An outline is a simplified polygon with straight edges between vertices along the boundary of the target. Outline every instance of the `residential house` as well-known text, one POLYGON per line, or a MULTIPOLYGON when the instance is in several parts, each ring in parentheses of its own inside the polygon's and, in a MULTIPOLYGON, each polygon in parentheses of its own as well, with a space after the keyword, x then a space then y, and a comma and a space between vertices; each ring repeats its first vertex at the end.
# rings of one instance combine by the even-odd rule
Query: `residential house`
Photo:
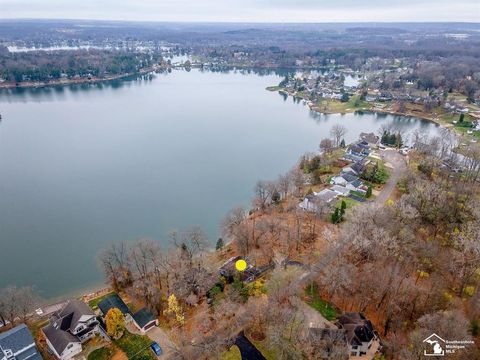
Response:
POLYGON ((332 202, 338 195, 336 192, 329 189, 325 189, 315 194, 318 199, 323 202, 328 204, 332 202))
POLYGON ((153 313, 146 308, 143 308, 133 314, 133 323, 138 330, 143 334, 144 334, 149 330, 156 326, 158 326, 158 320, 153 313))
POLYGON ((351 153, 346 152, 342 158, 344 160, 355 163, 356 162, 362 161, 366 157, 362 156, 355 155, 351 153))
POLYGON ((0 334, 0 360, 42 360, 42 356, 39 353, 33 338, 30 332, 25 324, 21 324, 5 332, 0 334))
POLYGON ((305 196, 304 200, 299 204, 299 207, 306 211, 316 211, 317 207, 317 200, 315 194, 312 193, 305 196))
POLYGON ((376 135, 373 133, 365 133, 361 132, 359 137, 362 141, 367 143, 369 147, 377 147, 380 141, 380 137, 376 135))
POLYGON ((337 185, 333 185, 330 189, 333 191, 335 191, 338 195, 343 196, 347 196, 349 195, 351 190, 344 186, 337 185))
POLYGON ((367 354, 376 341, 378 343, 374 345, 378 348, 379 344, 378 334, 375 330, 371 322, 365 318, 363 314, 353 312, 343 314, 338 320, 339 328, 345 330, 347 342, 349 347, 350 356, 363 356, 367 354))
POLYGON ((308 194, 304 199, 299 205, 299 207, 306 211, 316 212, 321 206, 325 206, 331 203, 338 195, 338 193, 329 189, 325 189, 317 193, 308 194))
POLYGON ((98 304, 102 317, 105 317, 110 309, 117 308, 124 315, 125 321, 127 324, 132 322, 133 320, 131 311, 125 303, 118 294, 114 293, 102 299, 98 304))
POLYGON ((336 176, 331 179, 331 184, 343 186, 350 190, 355 191, 360 191, 358 192, 366 193, 365 187, 362 181, 356 176, 351 173, 343 173, 337 176, 336 176))
POLYGON ((89 306, 83 302, 78 300, 70 300, 64 308, 54 313, 50 319, 50 324, 42 329, 48 345, 50 349, 57 358, 63 360, 68 360, 82 351, 82 344, 99 333, 98 322, 95 314, 89 306))
POLYGON ((231 258, 224 263, 219 269, 219 275, 224 277, 228 283, 232 283, 234 281, 235 275, 239 276, 239 280, 246 282, 252 282, 261 275, 261 271, 252 265, 248 260, 248 259, 241 256, 237 256, 231 258), (247 264, 247 268, 239 273, 236 269, 235 265, 238 260, 245 260, 247 264))
POLYGON ((343 173, 351 173, 357 176, 359 175, 365 170, 366 166, 366 165, 371 161, 365 158, 364 159, 357 161, 352 164, 345 167, 340 171, 343 173))
POLYGON ((349 146, 347 150, 347 154, 358 156, 362 158, 366 157, 370 154, 370 150, 368 145, 369 144, 363 141, 361 141, 356 143, 349 146))
POLYGON ((110 309, 116 308, 121 311, 124 316, 126 323, 132 323, 141 333, 145 333, 149 330, 158 325, 158 320, 147 308, 143 308, 138 311, 133 313, 123 300, 118 294, 115 293, 108 296, 99 302, 98 306, 104 319, 110 309))

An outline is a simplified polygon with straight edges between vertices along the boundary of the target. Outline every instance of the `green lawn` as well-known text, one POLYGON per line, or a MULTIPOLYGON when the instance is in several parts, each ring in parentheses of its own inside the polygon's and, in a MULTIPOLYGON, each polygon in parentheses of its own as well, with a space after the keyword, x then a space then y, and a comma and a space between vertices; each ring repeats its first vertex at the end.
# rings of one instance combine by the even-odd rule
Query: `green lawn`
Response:
POLYGON ((108 360, 112 358, 115 352, 114 350, 111 346, 107 346, 107 347, 100 348, 96 350, 95 350, 88 355, 88 360, 108 360))
POLYGON ((152 352, 149 347, 152 342, 147 336, 133 334, 127 331, 126 330, 124 334, 119 340, 113 341, 127 356, 130 360, 133 358, 136 360, 155 360, 156 358, 152 352))
POLYGON ((49 320, 47 319, 42 319, 28 325, 34 337, 37 337, 41 329, 49 324, 49 320))
POLYGON ((220 359, 223 360, 242 360, 241 354, 239 348, 235 345, 233 345, 230 349, 222 354, 220 359))
POLYGON ((343 197, 336 203, 335 207, 337 208, 341 208, 341 205, 342 201, 345 201, 346 205, 346 209, 349 209, 353 207, 354 206, 359 204, 359 202, 353 199, 347 197, 343 197))
POLYGON ((319 292, 317 286, 308 286, 305 291, 307 297, 305 302, 313 308, 322 314, 323 317, 330 321, 332 321, 336 319, 338 315, 336 309, 332 305, 320 298, 319 292))
POLYGON ((279 358, 274 350, 270 350, 266 342, 266 340, 260 341, 255 341, 249 337, 250 340, 255 346, 262 354, 267 360, 275 360, 279 358))
POLYGON ((115 292, 110 292, 106 294, 99 297, 93 299, 89 301, 88 305, 94 310, 96 310, 98 307, 98 303, 100 302, 107 297, 113 294, 115 292))

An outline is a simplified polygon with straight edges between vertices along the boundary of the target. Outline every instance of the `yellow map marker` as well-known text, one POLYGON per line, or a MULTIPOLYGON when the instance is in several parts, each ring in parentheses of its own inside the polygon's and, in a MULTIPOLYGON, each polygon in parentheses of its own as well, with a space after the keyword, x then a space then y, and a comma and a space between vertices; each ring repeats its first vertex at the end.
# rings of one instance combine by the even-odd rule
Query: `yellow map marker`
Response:
POLYGON ((235 264, 236 269, 241 272, 245 270, 247 266, 247 264, 245 260, 241 259, 239 260, 237 260, 235 264))

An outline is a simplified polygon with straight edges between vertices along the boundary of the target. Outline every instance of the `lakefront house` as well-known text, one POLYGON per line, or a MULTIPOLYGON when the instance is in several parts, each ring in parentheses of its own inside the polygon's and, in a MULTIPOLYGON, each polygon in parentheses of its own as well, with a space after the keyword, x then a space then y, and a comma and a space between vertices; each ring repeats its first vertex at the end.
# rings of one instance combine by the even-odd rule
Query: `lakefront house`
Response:
POLYGON ((33 338, 30 332, 25 324, 21 324, 5 332, 0 334, 0 360, 42 360, 42 357, 39 353, 33 338))
POLYGON ((104 299, 98 303, 98 307, 101 313, 103 318, 105 318, 109 310, 116 308, 123 314, 126 323, 129 324, 130 323, 134 325, 137 330, 144 334, 149 330, 157 326, 158 326, 158 320, 151 311, 150 312, 147 308, 143 308, 138 311, 133 313, 128 306, 122 299, 118 294, 114 293, 104 298, 104 299))
POLYGON ((95 314, 89 306, 83 302, 78 300, 71 300, 59 311, 54 313, 50 319, 50 324, 42 329, 49 348, 56 357, 61 360, 68 360, 82 351, 82 344, 99 333, 98 322, 95 314))

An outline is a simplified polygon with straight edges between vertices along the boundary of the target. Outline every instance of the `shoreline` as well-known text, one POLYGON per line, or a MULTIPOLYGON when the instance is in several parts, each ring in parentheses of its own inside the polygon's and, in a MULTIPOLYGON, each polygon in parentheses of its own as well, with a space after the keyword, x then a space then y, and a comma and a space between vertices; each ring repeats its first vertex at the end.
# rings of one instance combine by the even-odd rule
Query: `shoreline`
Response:
POLYGON ((159 70, 166 70, 167 68, 158 65, 143 69, 133 73, 126 73, 115 75, 108 76, 103 78, 93 77, 88 78, 70 79, 60 79, 48 81, 36 82, 24 82, 16 83, 8 82, 0 83, 0 90, 24 89, 31 88, 43 88, 61 86, 77 85, 86 84, 96 84, 118 80, 123 79, 130 77, 139 76, 145 75, 159 70))
MULTIPOLYGON (((438 119, 438 118, 425 113, 406 112, 404 113, 388 109, 378 108, 379 103, 372 103, 372 108, 360 108, 346 109, 343 111, 323 111, 318 107, 310 103, 306 103, 310 110, 322 115, 341 115, 351 113, 356 114, 367 113, 398 116, 414 118, 430 122, 440 127, 454 132, 458 136, 462 137, 465 135, 457 130, 453 124, 446 123, 438 119)), ((267 91, 276 92, 295 98, 296 96, 290 92, 277 86, 270 86, 266 88, 267 91)), ((311 101, 306 98, 300 97, 301 100, 309 102, 311 101)))
MULTIPOLYGON (((73 298, 80 298, 86 302, 107 292, 112 291, 111 287, 102 281, 102 283, 94 284, 86 287, 73 290, 54 297, 44 299, 45 301, 39 306, 43 309, 65 302, 65 300, 73 298)), ((127 74, 123 74, 103 79, 84 79, 63 81, 43 83, 28 83, 23 86, 16 86, 10 83, 11 87, 7 87, 0 85, 0 89, 18 88, 37 88, 87 83, 92 83, 92 84, 111 81, 132 76, 144 75, 155 71, 159 69, 165 68, 157 66, 148 69, 144 69, 140 72, 127 74)), ((435 119, 420 115, 405 113, 400 113, 385 109, 368 109, 364 108, 360 109, 349 109, 343 112, 324 112, 318 107, 307 105, 311 111, 326 115, 334 114, 357 113, 366 113, 387 114, 406 117, 413 117, 434 123, 441 127, 449 128, 435 119)), ((213 247, 205 251, 205 255, 210 255, 216 252, 215 248, 213 247)), ((281 92, 275 87, 271 87, 266 89, 269 91, 276 91, 281 92)), ((226 241, 223 248, 227 248, 231 243, 231 241, 226 241)), ((288 93, 289 97, 293 95, 288 93)))

